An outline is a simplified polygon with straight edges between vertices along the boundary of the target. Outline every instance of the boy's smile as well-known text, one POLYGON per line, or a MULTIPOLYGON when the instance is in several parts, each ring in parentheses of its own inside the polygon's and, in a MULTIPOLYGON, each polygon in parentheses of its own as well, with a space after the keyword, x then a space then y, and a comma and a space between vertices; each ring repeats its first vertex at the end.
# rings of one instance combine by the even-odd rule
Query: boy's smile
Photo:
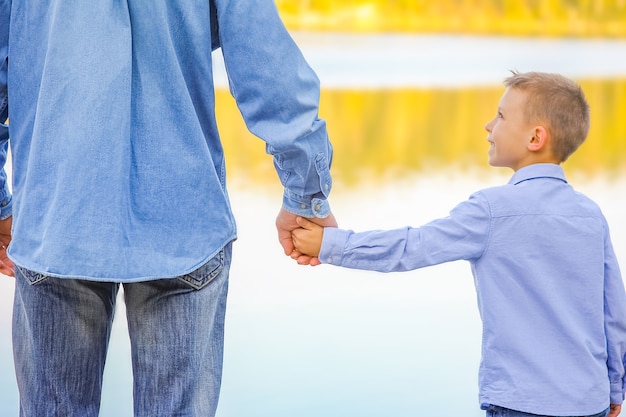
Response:
POLYGON ((496 117, 486 124, 485 128, 489 134, 487 140, 491 145, 488 152, 490 165, 498 167, 508 167, 516 171, 523 166, 528 165, 531 153, 527 147, 533 138, 533 126, 525 118, 524 107, 526 103, 526 93, 518 89, 510 88, 505 91, 500 101, 496 117))

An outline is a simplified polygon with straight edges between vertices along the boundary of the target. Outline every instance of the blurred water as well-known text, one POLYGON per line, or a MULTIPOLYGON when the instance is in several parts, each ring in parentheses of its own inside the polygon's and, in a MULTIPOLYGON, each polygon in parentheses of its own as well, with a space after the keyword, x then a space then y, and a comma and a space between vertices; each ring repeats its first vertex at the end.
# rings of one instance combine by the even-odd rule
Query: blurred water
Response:
MULTIPOLYGON (((443 417, 482 416, 477 403, 477 369, 480 356, 480 325, 469 266, 459 262, 401 274, 381 274, 324 267, 299 267, 283 256, 275 237, 273 222, 281 201, 281 191, 276 184, 250 184, 235 175, 231 179, 231 196, 239 227, 239 239, 235 245, 228 308, 223 388, 218 417, 316 417, 437 415, 443 417)), ((626 43, 613 41, 550 41, 476 38, 383 36, 373 37, 338 36, 301 34, 296 37, 325 85, 392 86, 400 82, 413 85, 499 83, 510 68, 559 71, 570 75, 591 76, 626 75, 625 61, 614 59, 626 43)), ((477 189, 507 181, 510 172, 494 171, 493 175, 441 171, 387 181, 383 178, 349 189, 337 184, 332 197, 333 209, 342 227, 359 230, 417 225, 443 215, 477 189)), ((102 417, 132 416, 132 380, 123 304, 119 303, 105 376, 102 417)), ((626 203, 626 178, 585 178, 573 174, 570 182, 601 204, 612 228, 615 248, 622 265, 626 265, 626 237, 620 233, 626 226, 622 213, 626 203)), ((14 381, 10 340, 10 321, 13 287, 11 278, 0 279, 0 417, 17 415, 17 392, 14 381)))
MULTIPOLYGON (((480 355, 480 324, 470 270, 463 261, 406 273, 382 274, 323 266, 314 268, 297 266, 283 256, 275 239, 273 219, 279 207, 281 191, 270 186, 253 187, 233 185, 231 192, 240 231, 232 270, 228 309, 223 389, 218 417, 302 417, 389 416, 404 417, 434 413, 443 417, 482 416, 477 404, 477 368, 480 355)), ((458 172, 440 172, 406 179, 393 184, 381 183, 336 192, 333 209, 342 226, 359 230, 417 225, 441 216, 476 189, 502 183, 508 178, 508 173, 500 172, 487 177, 458 172)), ((123 304, 119 304, 105 378, 102 417, 130 416, 132 408, 130 363, 123 304)), ((615 248, 622 264, 626 266, 626 239, 620 232, 626 225, 621 213, 626 205, 626 179, 615 181, 603 179, 585 180, 574 178, 571 182, 601 205, 612 227, 615 248)), ((0 416, 15 416, 17 396, 13 380, 9 338, 11 279, 0 280, 0 416)))

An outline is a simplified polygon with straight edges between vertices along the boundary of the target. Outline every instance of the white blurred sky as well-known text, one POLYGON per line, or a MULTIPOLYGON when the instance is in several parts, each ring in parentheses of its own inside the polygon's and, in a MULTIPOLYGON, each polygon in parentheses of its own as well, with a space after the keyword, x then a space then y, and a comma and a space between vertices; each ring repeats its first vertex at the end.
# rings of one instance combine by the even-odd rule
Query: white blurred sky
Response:
MULTIPOLYGON (((429 87, 472 85, 499 85, 504 78, 510 74, 509 70, 555 72, 574 78, 588 78, 626 76, 626 40, 493 37, 449 35, 377 34, 351 34, 292 32, 293 36, 305 56, 320 78, 323 88, 342 88, 429 87)), ((227 85, 221 53, 214 53, 216 60, 216 84, 223 87, 227 85)))

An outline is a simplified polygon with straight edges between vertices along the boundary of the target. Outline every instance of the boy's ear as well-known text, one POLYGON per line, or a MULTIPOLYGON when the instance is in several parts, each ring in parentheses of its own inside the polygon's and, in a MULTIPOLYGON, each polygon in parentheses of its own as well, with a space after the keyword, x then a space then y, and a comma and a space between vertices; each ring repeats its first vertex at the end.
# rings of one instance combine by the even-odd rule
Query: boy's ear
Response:
POLYGON ((534 127, 533 131, 533 135, 530 140, 528 144, 528 149, 533 152, 539 151, 543 149, 547 146, 548 140, 548 130, 543 126, 539 125, 534 127))

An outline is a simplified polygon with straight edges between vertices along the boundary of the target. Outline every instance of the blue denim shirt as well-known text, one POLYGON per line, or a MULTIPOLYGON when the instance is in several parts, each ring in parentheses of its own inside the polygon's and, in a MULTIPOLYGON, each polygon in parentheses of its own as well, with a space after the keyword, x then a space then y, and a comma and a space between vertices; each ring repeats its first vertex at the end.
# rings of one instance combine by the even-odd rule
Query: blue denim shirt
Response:
MULTIPOLYGON (((307 217, 326 217, 330 212, 326 199, 331 189, 330 165, 332 153, 324 121, 318 118, 319 81, 284 27, 272 0, 152 1, 134 0, 120 1, 0 0, 0 121, 11 120, 0 127, 0 143, 4 150, 10 137, 13 167, 13 239, 8 252, 14 263, 48 275, 110 281, 134 281, 177 276, 198 268, 237 235, 226 188, 224 158, 215 118, 212 50, 221 46, 232 92, 250 131, 265 141, 284 189, 283 208, 307 217)), ((10 201, 4 174, 0 179, 5 202, 10 201)), ((6 217, 11 213, 8 204, 0 213, 6 217)))
POLYGON ((467 260, 471 263, 483 326, 483 343, 480 370, 480 402, 540 415, 589 415, 605 410, 610 403, 621 404, 624 398, 624 365, 626 358, 626 296, 617 260, 611 244, 607 222, 595 203, 572 189, 558 165, 536 164, 518 170, 507 185, 482 190, 454 208, 448 217, 436 220, 417 228, 408 227, 395 230, 360 232, 329 228, 325 228, 320 258, 322 262, 352 268, 382 271, 405 271, 456 260, 467 260))

